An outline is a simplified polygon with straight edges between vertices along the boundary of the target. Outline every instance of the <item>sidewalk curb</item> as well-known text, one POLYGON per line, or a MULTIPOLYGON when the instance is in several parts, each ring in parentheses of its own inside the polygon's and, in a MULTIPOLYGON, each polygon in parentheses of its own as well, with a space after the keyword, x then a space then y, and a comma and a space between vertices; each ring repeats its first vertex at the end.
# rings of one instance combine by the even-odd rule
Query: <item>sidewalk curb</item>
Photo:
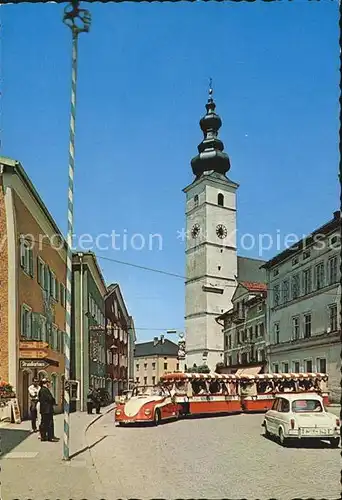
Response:
POLYGON ((90 449, 87 441, 86 435, 91 426, 97 422, 99 420, 105 415, 111 412, 115 407, 115 403, 114 403, 110 405, 110 407, 105 410, 104 413, 102 413, 98 415, 93 419, 89 422, 87 424, 84 429, 83 433, 84 439, 83 438, 84 444, 84 448, 90 449))

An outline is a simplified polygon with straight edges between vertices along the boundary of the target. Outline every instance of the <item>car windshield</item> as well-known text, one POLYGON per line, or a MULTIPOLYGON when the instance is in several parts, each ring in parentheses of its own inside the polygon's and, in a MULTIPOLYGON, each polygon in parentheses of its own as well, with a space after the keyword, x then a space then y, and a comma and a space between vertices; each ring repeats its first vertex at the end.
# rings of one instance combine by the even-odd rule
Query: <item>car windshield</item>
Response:
POLYGON ((296 413, 315 412, 323 412, 323 408, 321 403, 319 400, 315 399, 299 399, 292 402, 292 411, 296 413))
POLYGON ((135 388, 133 392, 133 396, 161 396, 165 393, 163 391, 160 387, 154 386, 140 386, 135 388))

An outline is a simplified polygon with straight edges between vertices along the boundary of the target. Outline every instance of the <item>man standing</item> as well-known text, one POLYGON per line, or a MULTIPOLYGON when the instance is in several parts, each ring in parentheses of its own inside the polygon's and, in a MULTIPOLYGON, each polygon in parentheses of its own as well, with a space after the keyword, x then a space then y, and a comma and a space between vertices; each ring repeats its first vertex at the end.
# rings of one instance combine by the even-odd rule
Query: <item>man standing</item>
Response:
POLYGON ((31 420, 32 432, 37 432, 37 412, 38 396, 40 389, 38 379, 34 378, 32 383, 29 387, 28 389, 30 401, 30 416, 31 420))
POLYGON ((88 414, 92 414, 93 407, 94 403, 94 390, 92 386, 89 386, 87 397, 87 412, 88 414))
POLYGON ((54 437, 53 407, 57 404, 53 396, 48 387, 49 382, 45 377, 41 382, 41 388, 39 392, 38 399, 40 404, 41 422, 41 441, 57 442, 59 440, 54 437))

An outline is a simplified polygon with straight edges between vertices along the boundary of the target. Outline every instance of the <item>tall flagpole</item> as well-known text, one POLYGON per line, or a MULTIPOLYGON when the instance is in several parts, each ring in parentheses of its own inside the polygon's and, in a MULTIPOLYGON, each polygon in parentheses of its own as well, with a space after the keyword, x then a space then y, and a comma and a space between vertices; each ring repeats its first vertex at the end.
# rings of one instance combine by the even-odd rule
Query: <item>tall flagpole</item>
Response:
POLYGON ((79 9, 79 2, 74 0, 71 4, 67 6, 64 12, 63 22, 72 30, 72 75, 70 129, 69 150, 69 171, 68 194, 68 219, 67 242, 67 264, 66 287, 66 324, 64 340, 65 374, 64 399, 64 424, 63 447, 63 459, 67 461, 70 460, 70 448, 69 444, 70 432, 70 353, 72 297, 71 282, 72 284, 72 241, 74 226, 74 177, 75 155, 75 128, 76 106, 77 63, 78 34, 84 32, 88 32, 90 27, 90 14, 87 10, 79 9))

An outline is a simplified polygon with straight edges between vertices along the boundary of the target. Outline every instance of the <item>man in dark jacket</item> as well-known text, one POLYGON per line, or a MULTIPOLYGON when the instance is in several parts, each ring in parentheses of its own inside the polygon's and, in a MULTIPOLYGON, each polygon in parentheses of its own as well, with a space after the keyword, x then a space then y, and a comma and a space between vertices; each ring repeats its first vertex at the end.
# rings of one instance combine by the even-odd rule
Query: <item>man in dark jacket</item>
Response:
POLYGON ((59 440, 54 437, 54 428, 53 417, 54 409, 53 407, 57 404, 53 396, 48 387, 49 383, 47 379, 42 379, 41 384, 41 388, 38 395, 40 404, 41 422, 40 433, 41 431, 41 441, 48 441, 55 442, 59 440))

